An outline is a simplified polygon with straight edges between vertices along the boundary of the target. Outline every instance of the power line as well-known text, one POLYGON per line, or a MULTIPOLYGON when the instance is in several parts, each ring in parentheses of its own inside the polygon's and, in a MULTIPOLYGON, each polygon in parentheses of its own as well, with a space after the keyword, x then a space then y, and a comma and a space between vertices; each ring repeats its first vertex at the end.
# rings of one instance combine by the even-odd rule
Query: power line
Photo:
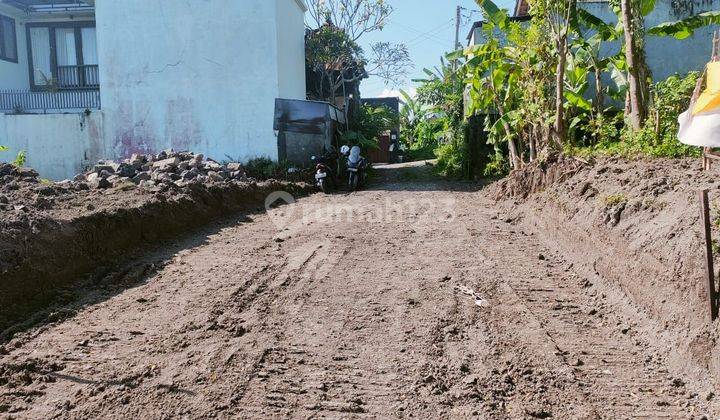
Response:
POLYGON ((421 39, 424 40, 430 40, 435 41, 439 43, 445 43, 446 41, 440 39, 435 36, 436 33, 440 31, 447 28, 454 19, 449 20, 444 22, 438 26, 429 30, 425 31, 420 30, 403 24, 393 20, 389 20, 389 22, 402 28, 419 34, 418 36, 412 39, 406 43, 407 46, 421 39))
MULTIPOLYGON (((439 39, 431 35, 429 36, 421 35, 411 40, 407 45, 410 46, 414 46, 422 43, 427 40, 433 41, 444 46, 447 45, 447 39, 439 39)), ((437 29, 434 33, 448 29, 452 28, 454 26, 454 22, 448 22, 441 28, 437 29)))

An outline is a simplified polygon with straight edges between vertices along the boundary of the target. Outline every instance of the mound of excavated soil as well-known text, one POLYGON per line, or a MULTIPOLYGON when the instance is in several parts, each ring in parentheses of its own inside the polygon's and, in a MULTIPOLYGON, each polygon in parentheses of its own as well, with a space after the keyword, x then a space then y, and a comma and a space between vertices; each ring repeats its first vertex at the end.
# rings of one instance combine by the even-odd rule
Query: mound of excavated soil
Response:
MULTIPOLYGON (((509 212, 508 219, 530 226, 551 246, 561 251, 589 280, 587 285, 598 298, 597 317, 607 310, 620 313, 626 321, 618 327, 657 350, 657 357, 666 357, 671 368, 702 381, 708 381, 717 386, 720 376, 720 355, 718 347, 718 323, 709 321, 698 191, 709 188, 715 225, 720 224, 720 168, 703 173, 700 160, 633 160, 603 159, 587 165, 572 159, 561 159, 545 166, 537 164, 515 173, 497 184, 490 193, 504 201, 509 212)), ((713 236, 718 239, 718 231, 715 227, 713 236)))
POLYGON ((265 198, 273 191, 284 190, 297 196, 310 191, 310 185, 271 181, 259 183, 237 176, 213 176, 177 182, 164 173, 168 182, 124 182, 119 178, 100 187, 82 179, 57 183, 42 181, 33 169, 22 169, 0 163, 0 331, 25 318, 35 310, 51 301, 60 289, 86 275, 99 274, 120 262, 125 255, 161 240, 170 239, 219 217, 238 211, 264 209, 265 198))

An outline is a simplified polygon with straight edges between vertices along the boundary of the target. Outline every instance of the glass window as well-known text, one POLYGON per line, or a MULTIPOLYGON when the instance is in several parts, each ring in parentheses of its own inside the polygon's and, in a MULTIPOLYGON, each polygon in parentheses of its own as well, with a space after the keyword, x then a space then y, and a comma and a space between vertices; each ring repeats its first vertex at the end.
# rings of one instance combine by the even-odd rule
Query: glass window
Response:
POLYGON ((79 22, 77 23, 34 23, 29 25, 29 41, 31 64, 33 71, 33 88, 38 88, 52 84, 61 89, 90 88, 96 88, 99 84, 98 60, 96 34, 95 27, 89 22, 79 22))
POLYGON ((56 46, 56 56, 57 70, 56 79, 61 87, 72 87, 80 85, 79 71, 78 67, 75 32, 75 28, 56 28, 55 32, 56 46))
POLYGON ((56 28, 56 35, 57 61, 58 66, 76 66, 77 64, 76 42, 75 35, 75 28, 56 28))
POLYGON ((18 62, 16 39, 15 21, 8 17, 0 15, 0 59, 13 62, 18 62))
POLYGON ((96 27, 84 27, 81 31, 82 43, 82 47, 83 59, 84 65, 98 65, 98 56, 96 36, 96 27))
POLYGON ((42 86, 46 85, 53 77, 51 68, 50 43, 49 28, 43 27, 30 28, 30 39, 35 85, 42 86))

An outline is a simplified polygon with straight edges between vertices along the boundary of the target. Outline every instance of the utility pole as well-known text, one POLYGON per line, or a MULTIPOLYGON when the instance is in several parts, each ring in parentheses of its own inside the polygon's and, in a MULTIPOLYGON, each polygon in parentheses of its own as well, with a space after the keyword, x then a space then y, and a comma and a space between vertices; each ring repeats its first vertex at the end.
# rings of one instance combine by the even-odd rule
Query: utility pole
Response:
POLYGON ((457 6, 456 13, 456 25, 455 36, 455 40, 452 51, 456 51, 458 49, 459 41, 460 30, 461 18, 461 6, 457 6))
MULTIPOLYGON (((461 18, 461 12, 462 8, 458 4, 456 11, 456 18, 455 39, 454 44, 452 50, 454 52, 458 50, 460 30, 461 18)), ((453 62, 453 69, 457 70, 457 60, 456 58, 453 62)))

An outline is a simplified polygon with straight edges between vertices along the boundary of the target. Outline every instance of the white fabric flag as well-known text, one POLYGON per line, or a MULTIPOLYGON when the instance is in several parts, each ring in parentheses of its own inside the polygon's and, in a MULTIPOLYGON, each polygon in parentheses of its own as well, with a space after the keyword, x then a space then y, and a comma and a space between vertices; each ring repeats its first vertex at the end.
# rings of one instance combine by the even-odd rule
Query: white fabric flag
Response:
POLYGON ((709 112, 696 115, 692 115, 692 108, 680 115, 678 119, 680 126, 678 137, 681 143, 695 146, 708 147, 720 147, 720 110, 716 110, 709 112))

